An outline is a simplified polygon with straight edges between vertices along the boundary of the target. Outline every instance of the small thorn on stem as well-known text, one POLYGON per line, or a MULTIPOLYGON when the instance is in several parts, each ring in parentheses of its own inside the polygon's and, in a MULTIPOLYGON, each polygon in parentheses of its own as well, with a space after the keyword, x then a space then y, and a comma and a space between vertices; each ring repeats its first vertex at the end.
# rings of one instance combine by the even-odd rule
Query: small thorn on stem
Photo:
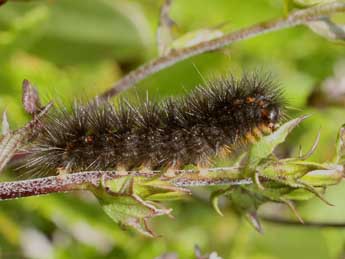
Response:
POLYGON ((316 188, 303 182, 298 181, 298 183, 302 184, 304 188, 311 192, 322 201, 328 205, 330 206, 334 206, 335 205, 326 200, 324 196, 320 193, 319 192, 319 191, 315 189, 316 188))
POLYGON ((304 225, 304 221, 303 219, 297 210, 292 201, 284 199, 281 199, 281 201, 287 205, 291 210, 296 217, 302 225, 303 223, 304 225))
POLYGON ((246 213, 246 217, 250 224, 261 234, 263 234, 263 229, 260 222, 258 215, 256 211, 252 212, 250 212, 246 213))
POLYGON ((320 134, 321 136, 320 130, 319 130, 316 138, 312 146, 309 151, 305 154, 303 156, 302 151, 302 150, 300 147, 299 159, 304 160, 308 159, 315 151, 319 143, 320 139, 320 134))
POLYGON ((259 172, 256 171, 254 174, 254 182, 259 189, 261 190, 265 190, 265 188, 262 184, 260 180, 260 176, 259 172))

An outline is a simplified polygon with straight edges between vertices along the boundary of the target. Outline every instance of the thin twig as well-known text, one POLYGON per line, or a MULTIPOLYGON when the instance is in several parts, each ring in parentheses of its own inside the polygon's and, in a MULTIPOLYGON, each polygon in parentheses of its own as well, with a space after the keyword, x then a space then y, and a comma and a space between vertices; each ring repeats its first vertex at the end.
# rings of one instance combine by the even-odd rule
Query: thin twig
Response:
POLYGON ((332 3, 326 4, 302 10, 296 11, 287 16, 287 17, 264 22, 233 32, 212 40, 202 42, 193 46, 171 51, 166 55, 158 58, 139 67, 125 76, 111 87, 111 88, 99 96, 100 99, 107 99, 112 97, 129 88, 149 76, 190 57, 218 49, 236 42, 254 37, 260 35, 275 31, 293 27, 307 23, 338 12, 345 12, 345 2, 334 2, 332 3))
POLYGON ((303 225, 301 222, 293 220, 286 219, 281 217, 271 216, 260 216, 261 219, 270 223, 284 225, 290 225, 302 227, 319 228, 345 228, 345 222, 329 222, 311 221, 304 221, 303 225))
MULTIPOLYGON (((125 173, 116 171, 89 171, 87 172, 82 172, 65 175, 47 177, 35 179, 10 182, 4 182, 0 183, 0 200, 4 200, 9 199, 47 194, 52 193, 66 192, 89 189, 90 186, 99 187, 101 180, 107 181, 127 176, 151 178, 156 177, 159 171, 154 171, 146 173, 138 171, 129 171, 125 173)), ((176 170, 176 177, 169 177, 162 175, 160 179, 169 182, 177 187, 212 185, 230 185, 249 184, 253 182, 248 177, 248 179, 240 177, 238 167, 231 167, 227 168, 210 168, 207 175, 203 176, 196 170, 176 170)))

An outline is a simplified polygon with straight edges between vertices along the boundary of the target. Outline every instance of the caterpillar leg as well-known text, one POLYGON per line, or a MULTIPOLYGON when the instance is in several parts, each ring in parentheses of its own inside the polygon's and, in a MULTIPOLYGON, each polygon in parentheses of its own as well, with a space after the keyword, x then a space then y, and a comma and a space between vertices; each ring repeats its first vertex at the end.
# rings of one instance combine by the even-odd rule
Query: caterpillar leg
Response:
POLYGON ((201 160, 197 163, 197 168, 199 172, 200 176, 206 176, 209 171, 210 165, 211 167, 211 161, 207 158, 205 158, 201 160))
POLYGON ((176 176, 177 174, 177 170, 180 170, 181 166, 181 164, 178 160, 174 160, 174 161, 170 163, 164 173, 164 176, 171 178, 176 176))
POLYGON ((151 174, 152 172, 152 167, 150 162, 145 162, 147 163, 143 163, 139 168, 139 172, 143 174, 151 174))
POLYGON ((71 173, 71 170, 67 169, 69 168, 64 167, 60 167, 56 169, 58 170, 56 171, 58 176, 63 176, 68 174, 71 173))
POLYGON ((221 147, 217 153, 218 156, 219 154, 219 157, 223 159, 228 157, 231 153, 232 151, 230 146, 224 145, 226 146, 221 147))
POLYGON ((117 165, 116 168, 116 173, 121 176, 125 176, 128 175, 128 168, 126 166, 122 165, 117 165))

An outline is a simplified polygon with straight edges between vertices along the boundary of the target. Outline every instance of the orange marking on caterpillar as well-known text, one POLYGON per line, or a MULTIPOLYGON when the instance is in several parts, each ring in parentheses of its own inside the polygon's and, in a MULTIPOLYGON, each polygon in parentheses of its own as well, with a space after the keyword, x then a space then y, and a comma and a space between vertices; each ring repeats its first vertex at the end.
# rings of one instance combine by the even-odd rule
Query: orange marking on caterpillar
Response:
POLYGON ((252 131, 254 135, 258 138, 262 138, 263 136, 263 134, 258 127, 255 127, 252 131))
POLYGON ((254 135, 250 132, 249 132, 245 134, 245 138, 248 142, 253 144, 256 143, 256 139, 254 135))
POLYGON ((258 100, 258 102, 257 102, 260 107, 263 107, 266 103, 262 100, 258 100))
POLYGON ((256 98, 252 97, 251 98, 250 96, 246 98, 246 103, 254 103, 256 100, 256 98))
POLYGON ((265 134, 267 135, 271 133, 272 133, 272 129, 268 126, 262 123, 262 124, 259 125, 259 129, 265 134))

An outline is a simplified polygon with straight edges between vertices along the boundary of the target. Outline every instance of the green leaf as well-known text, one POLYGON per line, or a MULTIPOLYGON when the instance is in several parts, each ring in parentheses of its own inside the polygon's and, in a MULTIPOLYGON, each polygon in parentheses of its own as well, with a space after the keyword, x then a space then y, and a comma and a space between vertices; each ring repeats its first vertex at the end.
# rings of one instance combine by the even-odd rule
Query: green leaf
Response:
POLYGON ((289 121, 284 124, 277 130, 271 134, 263 137, 259 141, 259 142, 252 146, 249 151, 249 155, 246 167, 246 174, 252 175, 253 172, 262 160, 268 158, 272 153, 275 148, 280 144, 285 141, 286 138, 291 131, 304 120, 309 116, 304 116, 297 118, 289 121))
MULTIPOLYGON (((38 6, 31 9, 24 14, 19 16, 18 15, 15 20, 13 16, 12 19, 8 19, 8 30, 5 31, 0 38, 0 55, 2 59, 11 55, 15 50, 20 49, 29 49, 40 37, 46 23, 50 16, 49 9, 45 6, 38 6)), ((0 13, 0 21, 3 14, 0 13)), ((1 27, 1 21, 0 24, 1 27)))
POLYGON ((309 200, 315 197, 314 194, 307 190, 303 189, 299 188, 301 189, 296 189, 286 194, 282 195, 282 199, 283 198, 290 200, 299 201, 304 201, 309 200))
POLYGON ((265 178, 279 182, 292 187, 295 187, 297 182, 296 181, 307 174, 311 171, 316 170, 326 170, 328 169, 327 165, 311 162, 306 161, 302 161, 295 159, 283 159, 278 161, 270 161, 262 166, 258 167, 259 175, 265 178))
POLYGON ((203 28, 205 29, 194 30, 196 31, 189 32, 181 36, 177 39, 172 42, 171 47, 173 49, 179 49, 193 46, 202 42, 207 41, 223 36, 224 34, 221 30, 214 28, 203 28))
POLYGON ((336 143, 336 154, 335 163, 340 164, 344 164, 345 160, 345 125, 343 125, 339 130, 336 143))
POLYGON ((7 116, 7 112, 5 110, 2 115, 1 131, 0 138, 1 140, 2 138, 1 133, 3 136, 9 134, 10 132, 10 127, 7 116))
POLYGON ((138 177, 126 176, 127 177, 122 177, 115 180, 113 179, 106 182, 106 186, 113 192, 117 193, 118 192, 122 193, 125 192, 130 193, 128 194, 134 193, 142 198, 146 200, 157 201, 172 200, 179 199, 191 194, 190 190, 182 187, 177 187, 168 181, 164 181, 159 179, 159 177, 150 178, 137 176, 138 177))
POLYGON ((336 1, 334 0, 284 0, 284 5, 286 13, 287 13, 294 8, 306 8, 311 7, 317 5, 324 4, 336 1))
POLYGON ((254 195, 254 194, 262 199, 266 201, 280 201, 282 196, 288 194, 296 188, 277 182, 272 181, 268 181, 264 183, 264 185, 265 189, 263 190, 261 189, 257 186, 253 184, 246 187, 242 187, 245 189, 254 195))
POLYGON ((171 18, 169 14, 172 2, 172 1, 165 0, 161 8, 160 17, 160 22, 157 31, 157 42, 159 55, 163 55, 167 54, 168 49, 170 46, 173 40, 173 30, 176 25, 174 21, 171 18))
POLYGON ((335 2, 335 0, 293 0, 292 2, 298 6, 304 7, 308 7, 316 5, 324 4, 332 2, 335 2))
POLYGON ((179 199, 191 194, 191 191, 188 189, 180 187, 177 187, 171 183, 167 181, 163 181, 159 179, 148 179, 142 178, 140 179, 136 179, 135 183, 134 192, 147 200, 158 201, 172 200, 179 199))
POLYGON ((143 49, 150 39, 148 33, 150 29, 147 19, 142 13, 141 7, 127 1, 105 1, 79 0, 67 1, 69 0, 60 0, 56 3, 52 3, 39 1, 30 1, 30 4, 21 6, 19 13, 17 5, 4 5, 0 14, 0 28, 3 24, 7 27, 11 27, 8 37, 0 37, 0 47, 5 38, 9 38, 8 42, 9 44, 8 48, 4 49, 4 56, 9 48, 12 50, 27 48, 31 53, 51 62, 59 64, 68 64, 91 63, 101 60, 138 60, 146 55, 138 55, 138 51, 143 49))
MULTIPOLYGON (((153 231, 149 228, 148 223, 149 219, 157 216, 166 215, 170 215, 172 210, 160 207, 155 203, 145 200, 136 193, 140 193, 137 181, 134 177, 130 176, 126 177, 122 177, 118 179, 105 182, 101 182, 101 186, 98 188, 91 189, 98 199, 102 207, 106 214, 122 227, 130 227, 135 229, 146 236, 152 237, 156 236, 153 231)), ((153 193, 148 194, 146 189, 146 197, 153 193)))
POLYGON ((171 209, 158 208, 153 203, 145 201, 135 194, 128 194, 112 193, 104 192, 101 196, 98 192, 97 196, 102 207, 106 214, 112 218, 115 222, 124 227, 131 227, 143 234, 150 237, 156 237, 155 233, 149 228, 148 224, 148 220, 154 217, 162 215, 167 215, 171 213, 171 209))
POLYGON ((344 176, 344 172, 343 171, 344 169, 342 165, 334 165, 333 168, 321 170, 317 170, 311 171, 307 174, 302 177, 299 181, 313 186, 320 186, 324 187, 329 185, 333 185, 337 184, 342 180, 344 176))
POLYGON ((334 22, 328 17, 324 17, 324 18, 318 20, 312 21, 307 23, 307 25, 312 31, 321 36, 329 40, 336 40, 345 41, 345 24, 338 24, 334 22))
POLYGON ((260 233, 262 233, 262 228, 257 214, 257 210, 260 205, 267 201, 267 199, 261 195, 245 188, 239 186, 235 186, 237 187, 233 187, 233 191, 227 194, 230 200, 235 211, 241 215, 244 215, 247 221, 260 233))

